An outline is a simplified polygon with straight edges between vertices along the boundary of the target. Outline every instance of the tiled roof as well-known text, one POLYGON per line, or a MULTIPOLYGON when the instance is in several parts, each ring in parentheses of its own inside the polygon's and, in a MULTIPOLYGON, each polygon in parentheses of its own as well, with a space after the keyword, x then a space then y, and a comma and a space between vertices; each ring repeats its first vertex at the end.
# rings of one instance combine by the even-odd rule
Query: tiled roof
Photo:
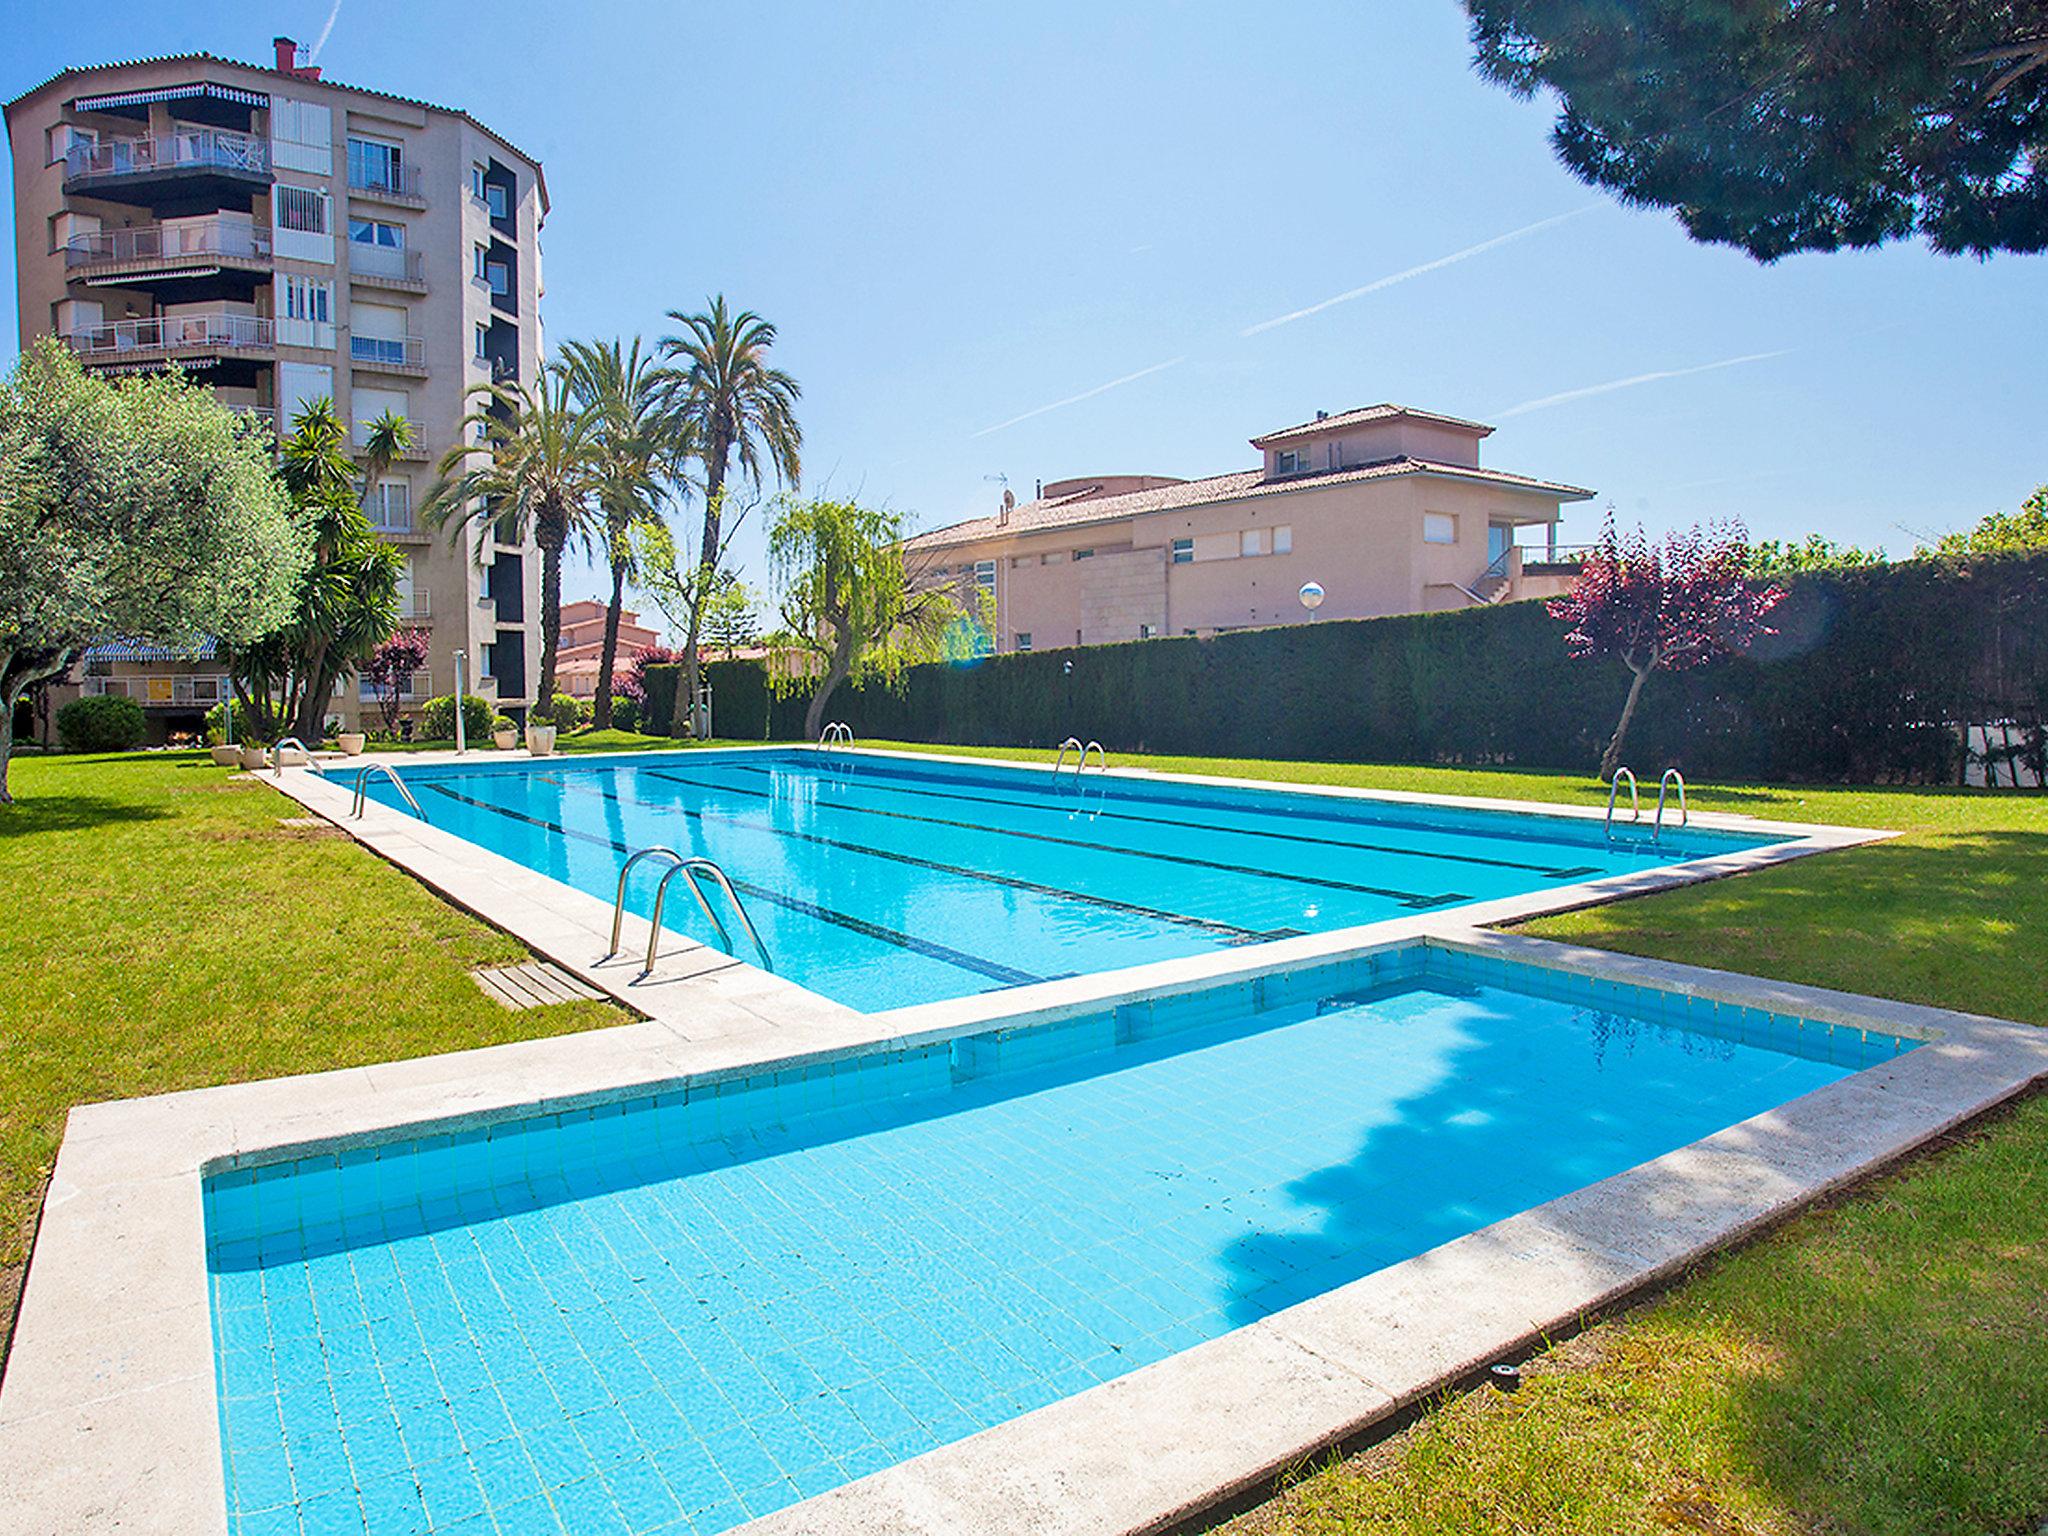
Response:
POLYGON ((1489 435, 1494 429, 1486 424, 1387 402, 1337 413, 1274 431, 1252 440, 1253 446, 1259 447, 1347 427, 1396 418, 1407 418, 1431 422, 1471 431, 1481 436, 1489 435))
POLYGON ((218 653, 218 643, 213 637, 207 637, 190 647, 167 647, 130 638, 109 639, 87 647, 80 659, 87 662, 178 662, 214 660, 218 653))
POLYGON ((946 547, 991 537, 1089 525, 1172 510, 1418 474, 1428 474, 1553 495, 1562 500, 1586 500, 1595 493, 1587 489, 1496 470, 1402 457, 1350 468, 1267 479, 1262 469, 1247 470, 1114 496, 1088 498, 1085 491, 1067 497, 1018 505, 1004 522, 994 515, 964 521, 913 536, 905 546, 916 550, 946 547))
MULTIPOLYGON (((14 108, 27 98, 70 76, 165 64, 214 64, 294 80, 271 66, 259 65, 202 51, 146 57, 81 66, 68 66, 9 100, 1 109, 11 116, 14 108)), ((398 94, 324 78, 308 83, 328 86, 461 118, 535 167, 544 207, 547 202, 545 178, 540 161, 466 111, 398 94)))

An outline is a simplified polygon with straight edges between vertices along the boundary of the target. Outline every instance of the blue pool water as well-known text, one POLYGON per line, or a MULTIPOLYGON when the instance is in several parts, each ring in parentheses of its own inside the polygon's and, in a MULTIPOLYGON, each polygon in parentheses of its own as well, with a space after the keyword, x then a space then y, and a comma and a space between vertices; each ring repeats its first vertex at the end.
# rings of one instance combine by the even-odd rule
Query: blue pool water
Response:
MULTIPOLYGON (((1645 827, 1616 830, 1583 819, 1128 779, 1055 779, 1043 772, 795 749, 403 769, 431 823, 610 902, 627 853, 654 843, 715 859, 732 877, 782 976, 868 1012, 1449 908, 1762 845, 1776 839, 1684 828, 1652 842, 1645 827)), ((707 943, 717 939, 685 889, 671 889, 664 924, 707 943)), ((633 911, 649 915, 659 867, 643 861, 628 897, 633 911)), ((371 787, 385 804, 401 804, 389 783, 371 787)))
POLYGON ((662 1095, 213 1176, 205 1193, 224 1452, 235 1536, 296 1532, 714 1532, 1089 1387, 1678 1146, 1908 1048, 1909 1042, 1418 946, 1038 1026, 679 1089, 662 1095))

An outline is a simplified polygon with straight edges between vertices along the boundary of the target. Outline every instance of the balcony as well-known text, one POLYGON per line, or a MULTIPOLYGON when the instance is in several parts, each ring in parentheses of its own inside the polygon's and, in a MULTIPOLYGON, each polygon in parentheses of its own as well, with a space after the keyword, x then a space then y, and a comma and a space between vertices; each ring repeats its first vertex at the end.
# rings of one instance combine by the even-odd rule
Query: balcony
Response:
MULTIPOLYGON (((414 423, 415 437, 413 443, 397 453, 393 462, 425 462, 429 457, 428 450, 418 436, 418 425, 414 423)), ((352 441, 356 457, 361 458, 366 454, 371 428, 368 422, 357 422, 354 428, 352 441)), ((404 533, 413 532, 415 515, 409 506, 402 508, 391 508, 388 515, 403 520, 403 526, 395 525, 384 531, 404 533)), ((379 511, 372 509, 371 518, 373 526, 378 526, 379 511)))
MULTIPOLYGON (((431 674, 421 671, 404 680, 399 686, 398 697, 401 703, 418 703, 434 697, 431 674)), ((358 701, 365 704, 376 702, 378 698, 376 689, 369 679, 358 675, 358 701)))
POLYGON ((348 190, 352 199, 373 201, 416 209, 425 209, 427 202, 419 169, 412 166, 393 166, 352 163, 349 169, 348 190))
POLYGON ((427 590, 415 590, 401 593, 399 601, 399 615, 401 622, 416 624, 432 621, 431 594, 427 590))
POLYGON ((393 248, 351 240, 346 244, 350 281, 362 286, 391 289, 419 293, 427 292, 422 251, 393 248))
POLYGON ((275 323, 266 317, 220 312, 202 313, 111 321, 65 334, 62 339, 87 366, 118 371, 146 371, 175 362, 201 367, 211 367, 224 359, 271 354, 275 348, 275 323))
POLYGON ((179 708, 208 708, 232 696, 232 689, 228 677, 184 674, 167 675, 137 675, 122 677, 87 676, 80 681, 83 695, 126 697, 146 707, 179 708))
POLYGON ((352 335, 350 339, 350 359, 353 366, 362 370, 422 377, 428 372, 424 354, 424 339, 419 337, 390 338, 352 335))
POLYGON ((161 213, 166 207, 197 202, 248 210, 252 196, 268 187, 273 180, 268 139, 221 130, 194 127, 157 137, 111 139, 72 145, 66 155, 65 192, 142 205, 161 213))
POLYGON ((74 235, 62 249, 67 275, 92 287, 115 286, 157 292, 174 303, 178 294, 197 296, 192 290, 225 285, 251 295, 273 266, 270 231, 239 220, 211 220, 193 223, 141 225, 74 235))

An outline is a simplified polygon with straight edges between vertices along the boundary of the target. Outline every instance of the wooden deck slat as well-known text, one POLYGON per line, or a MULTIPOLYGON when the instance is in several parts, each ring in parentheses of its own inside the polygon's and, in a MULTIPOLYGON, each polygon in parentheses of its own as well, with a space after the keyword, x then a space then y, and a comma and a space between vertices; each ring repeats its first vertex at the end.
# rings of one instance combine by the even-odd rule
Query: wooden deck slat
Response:
POLYGON ((603 994, 558 967, 542 960, 514 965, 484 968, 471 972, 472 977, 487 994, 507 1008, 521 1009, 601 998, 603 994))

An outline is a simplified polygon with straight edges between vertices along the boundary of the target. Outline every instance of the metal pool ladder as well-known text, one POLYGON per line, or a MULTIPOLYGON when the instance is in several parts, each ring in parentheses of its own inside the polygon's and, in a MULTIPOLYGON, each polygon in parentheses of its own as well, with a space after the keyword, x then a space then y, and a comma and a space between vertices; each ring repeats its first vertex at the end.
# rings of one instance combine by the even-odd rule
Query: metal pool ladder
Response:
POLYGON ((855 738, 849 726, 844 721, 832 721, 824 727, 816 747, 820 750, 825 750, 835 747, 854 748, 855 738))
POLYGON ((1056 776, 1064 767, 1069 751, 1079 753, 1075 771, 1078 779, 1086 767, 1091 753, 1096 758, 1099 773, 1107 771, 1106 753, 1099 741, 1091 740, 1084 745, 1079 738, 1070 736, 1061 744, 1053 771, 1056 776))
POLYGON ((633 851, 622 868, 616 889, 613 924, 606 959, 619 952, 628 876, 636 863, 650 856, 670 861, 657 886, 647 951, 641 977, 654 972, 666 894, 670 879, 682 873, 698 904, 718 936, 726 953, 737 956, 730 933, 708 900, 698 878, 701 873, 713 879, 740 920, 759 957, 762 968, 772 973, 774 969, 769 953, 731 881, 717 862, 701 856, 686 857, 667 847, 656 845, 633 851))
POLYGON ((384 763, 372 763, 359 768, 354 781, 354 796, 350 814, 352 819, 359 819, 364 813, 367 801, 367 781, 372 774, 381 773, 392 783, 407 805, 420 820, 428 821, 426 814, 415 797, 391 765, 384 763))
POLYGON ((1637 782, 1632 770, 1624 766, 1617 769, 1610 783, 1610 793, 1606 813, 1606 827, 1611 836, 1619 789, 1624 777, 1627 781, 1631 797, 1631 813, 1629 819, 1631 823, 1640 821, 1640 804, 1637 782))
POLYGON ((283 752, 288 747, 295 747, 307 756, 309 763, 312 756, 311 752, 301 740, 295 736, 289 736, 273 744, 272 751, 274 776, 281 780, 283 765, 283 752))
POLYGON ((1653 828, 1653 840, 1660 835, 1665 812, 1667 792, 1675 785, 1677 793, 1678 825, 1683 827, 1689 824, 1689 810, 1687 804, 1685 780, 1676 766, 1667 768, 1661 778, 1653 828))

